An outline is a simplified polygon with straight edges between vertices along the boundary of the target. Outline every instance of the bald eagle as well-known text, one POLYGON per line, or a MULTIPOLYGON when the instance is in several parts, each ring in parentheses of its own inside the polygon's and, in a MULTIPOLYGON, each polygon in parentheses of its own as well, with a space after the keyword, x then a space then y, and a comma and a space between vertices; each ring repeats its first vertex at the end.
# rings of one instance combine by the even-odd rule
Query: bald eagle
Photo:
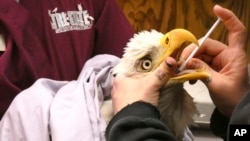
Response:
MULTIPOLYGON (((139 75, 146 76, 150 72, 156 69, 162 62, 168 56, 173 56, 180 64, 184 61, 179 57, 186 44, 187 43, 191 43, 198 44, 198 42, 194 35, 190 32, 186 30, 182 29, 175 29, 165 34, 165 35, 155 30, 147 31, 143 31, 136 34, 130 40, 125 48, 124 53, 120 61, 114 69, 113 73, 117 75, 130 76, 135 75, 139 75)), ((167 126, 171 132, 175 135, 178 140, 182 140, 184 133, 185 129, 193 123, 193 117, 197 110, 193 99, 187 92, 183 86, 184 81, 210 78, 207 72, 200 70, 185 70, 170 79, 161 90, 160 93, 159 104, 158 108, 161 114, 161 119, 167 126)))

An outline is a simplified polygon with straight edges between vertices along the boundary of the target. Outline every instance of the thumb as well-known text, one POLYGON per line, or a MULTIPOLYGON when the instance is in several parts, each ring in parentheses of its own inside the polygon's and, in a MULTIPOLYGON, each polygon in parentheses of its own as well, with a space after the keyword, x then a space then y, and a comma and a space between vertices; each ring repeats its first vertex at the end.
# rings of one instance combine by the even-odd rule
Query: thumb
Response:
POLYGON ((228 29, 229 33, 228 39, 229 43, 229 47, 240 47, 244 48, 246 47, 247 37, 247 32, 246 28, 243 24, 236 16, 233 12, 229 10, 218 5, 215 5, 213 10, 216 15, 221 18, 226 28, 228 29))
POLYGON ((148 82, 149 83, 151 83, 154 88, 157 89, 161 88, 162 87, 166 84, 170 77, 171 77, 175 75, 175 72, 177 67, 177 63, 175 59, 171 57, 167 57, 160 65, 160 66, 155 69, 151 74, 147 76, 148 82))

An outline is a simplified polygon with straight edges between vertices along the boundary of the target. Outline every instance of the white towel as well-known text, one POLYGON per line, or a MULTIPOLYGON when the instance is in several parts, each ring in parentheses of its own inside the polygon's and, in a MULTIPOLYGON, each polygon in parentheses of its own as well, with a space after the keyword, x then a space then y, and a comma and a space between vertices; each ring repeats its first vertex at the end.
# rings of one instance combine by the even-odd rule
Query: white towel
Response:
POLYGON ((110 97, 110 93, 112 88, 112 83, 113 79, 112 74, 112 69, 118 62, 119 58, 109 55, 98 55, 87 61, 82 71, 77 80, 73 81, 57 81, 43 78, 38 80, 29 88, 18 94, 11 104, 0 123, 0 141, 19 141, 23 140, 28 141, 49 141, 50 137, 54 141, 100 141, 105 140, 104 133, 105 133, 106 123, 101 114, 100 107, 101 107, 105 97, 110 97))

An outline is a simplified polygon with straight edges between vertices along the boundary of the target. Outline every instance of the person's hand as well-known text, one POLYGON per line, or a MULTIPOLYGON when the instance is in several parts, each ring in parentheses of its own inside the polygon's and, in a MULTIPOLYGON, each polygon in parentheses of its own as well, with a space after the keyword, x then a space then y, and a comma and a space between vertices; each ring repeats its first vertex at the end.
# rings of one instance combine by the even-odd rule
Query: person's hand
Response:
POLYGON ((151 104, 155 106, 159 105, 158 104, 159 94, 159 90, 165 85, 169 78, 169 77, 174 75, 175 74, 176 66, 177 66, 176 62, 173 58, 169 57, 154 71, 149 73, 147 76, 137 76, 125 77, 119 76, 115 77, 113 86, 112 95, 112 99, 113 103, 114 113, 116 113, 129 104, 131 104, 137 101, 143 101, 151 104))
MULTIPOLYGON (((247 35, 246 30, 244 26, 240 21, 232 12, 227 9, 223 8, 219 6, 214 6, 214 13, 223 20, 224 25, 225 25, 229 32, 228 39, 228 46, 222 43, 211 39, 207 39, 203 45, 199 50, 194 58, 189 61, 186 68, 200 68, 205 70, 211 73, 211 78, 210 82, 206 83, 210 93, 210 95, 214 103, 217 107, 220 112, 226 116, 230 116, 235 106, 242 98, 249 88, 248 80, 247 61, 247 56, 245 51, 247 35)), ((189 55, 193 47, 188 47, 182 54, 184 59, 189 55)))

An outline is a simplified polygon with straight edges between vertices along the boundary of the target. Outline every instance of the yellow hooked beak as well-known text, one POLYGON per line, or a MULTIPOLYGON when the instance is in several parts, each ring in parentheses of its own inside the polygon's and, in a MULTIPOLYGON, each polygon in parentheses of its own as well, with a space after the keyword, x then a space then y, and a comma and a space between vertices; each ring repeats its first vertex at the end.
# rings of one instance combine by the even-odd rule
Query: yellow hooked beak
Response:
MULTIPOLYGON (((198 45, 198 41, 194 35, 190 32, 184 29, 174 29, 167 33, 162 37, 160 41, 161 43, 161 47, 163 47, 163 53, 161 57, 160 56, 159 65, 166 57, 170 56, 174 58, 178 61, 178 65, 179 64, 184 61, 182 60, 181 60, 180 56, 184 48, 186 47, 187 43, 193 43, 197 45, 198 45)), ((184 71, 179 73, 178 76, 177 76, 170 78, 170 81, 173 81, 178 83, 182 83, 186 81, 192 80, 203 79, 207 79, 211 76, 210 75, 208 72, 201 70, 184 70, 184 71)))

